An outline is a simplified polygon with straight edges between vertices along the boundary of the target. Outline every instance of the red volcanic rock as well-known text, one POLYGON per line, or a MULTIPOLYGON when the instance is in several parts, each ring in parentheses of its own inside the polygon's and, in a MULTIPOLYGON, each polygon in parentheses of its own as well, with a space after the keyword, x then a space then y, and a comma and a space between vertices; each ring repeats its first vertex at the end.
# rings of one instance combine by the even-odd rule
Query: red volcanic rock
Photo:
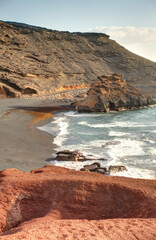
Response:
POLYGON ((84 100, 77 102, 73 104, 79 112, 103 112, 116 111, 128 109, 132 109, 141 107, 146 106, 153 103, 153 100, 145 94, 140 92, 140 91, 129 84, 124 80, 122 79, 122 75, 114 74, 110 75, 104 75, 100 77, 98 77, 98 81, 94 83, 93 83, 84 100))
POLYGON ((76 171, 54 166, 48 166, 40 169, 34 170, 30 173, 24 172, 14 169, 9 169, 0 172, 0 224, 1 232, 0 239, 9 240, 29 239, 33 240, 44 239, 50 239, 55 240, 62 239, 79 239, 84 240, 92 239, 96 240, 115 239, 115 240, 122 239, 129 240, 134 239, 147 240, 154 240, 156 236, 156 180, 146 180, 117 177, 108 177, 100 174, 76 171))

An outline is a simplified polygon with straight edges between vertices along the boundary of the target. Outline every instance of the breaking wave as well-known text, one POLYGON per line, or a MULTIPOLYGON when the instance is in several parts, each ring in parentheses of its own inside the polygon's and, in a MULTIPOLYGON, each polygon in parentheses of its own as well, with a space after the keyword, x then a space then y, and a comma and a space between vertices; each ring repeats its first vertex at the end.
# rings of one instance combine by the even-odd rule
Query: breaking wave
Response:
MULTIPOLYGON (((156 121, 155 123, 156 115, 156 107, 152 108, 135 110, 135 111, 116 112, 108 113, 90 113, 92 114, 78 113, 73 111, 56 114, 52 122, 44 126, 40 127, 40 129, 48 132, 55 136, 54 143, 56 146, 56 151, 68 149, 69 150, 78 150, 85 155, 92 155, 96 158, 102 157, 108 159, 107 161, 103 161, 102 165, 106 167, 110 165, 125 165, 129 171, 120 172, 115 174, 116 175, 141 178, 156 178, 156 169, 155 165, 156 161, 156 121)), ((52 164, 63 166, 79 170, 85 163, 73 162, 61 162, 53 161, 52 164)), ((87 164, 91 162, 90 160, 87 164)))

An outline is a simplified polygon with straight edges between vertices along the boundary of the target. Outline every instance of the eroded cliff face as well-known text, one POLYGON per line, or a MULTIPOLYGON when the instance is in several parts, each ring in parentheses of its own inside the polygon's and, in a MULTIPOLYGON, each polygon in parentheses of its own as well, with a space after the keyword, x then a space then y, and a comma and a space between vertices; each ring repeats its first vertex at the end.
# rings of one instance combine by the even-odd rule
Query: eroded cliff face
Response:
POLYGON ((138 56, 130 52, 109 38, 109 36, 105 34, 91 33, 74 33, 54 31, 43 28, 33 27, 28 25, 13 23, 7 23, 0 21, 0 86, 7 96, 15 97, 18 96, 51 94, 58 89, 81 88, 88 86, 94 81, 96 80, 96 77, 104 74, 111 74, 115 72, 119 74, 123 74, 126 81, 138 87, 151 95, 155 95, 156 91, 156 63, 138 56))
POLYGON ((115 74, 111 74, 113 75, 102 75, 100 78, 99 76, 97 82, 93 83, 90 89, 87 93, 85 98, 76 102, 73 104, 79 112, 102 112, 117 111, 129 109, 136 109, 141 107, 148 106, 154 103, 154 101, 144 93, 143 93, 131 85, 126 82, 121 75, 115 74))
POLYGON ((0 189, 0 239, 53 239, 65 239, 65 234, 68 239, 77 239, 123 239, 127 240, 127 234, 129 239, 141 239, 139 240, 149 239, 153 240, 156 233, 155 227, 156 207, 155 202, 156 196, 155 192, 156 184, 156 180, 146 180, 117 177, 109 177, 97 173, 81 172, 53 166, 47 166, 42 168, 34 170, 30 173, 26 172, 24 173, 16 169, 8 169, 0 172, 0 178, 1 182, 0 189))

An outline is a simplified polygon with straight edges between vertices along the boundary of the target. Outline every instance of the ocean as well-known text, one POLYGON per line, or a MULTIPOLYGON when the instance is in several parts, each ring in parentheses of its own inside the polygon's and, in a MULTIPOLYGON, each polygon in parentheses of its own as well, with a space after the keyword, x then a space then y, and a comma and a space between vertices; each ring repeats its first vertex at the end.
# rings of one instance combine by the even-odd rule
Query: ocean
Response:
MULTIPOLYGON (((80 113, 72 111, 57 113, 53 119, 53 121, 39 128, 39 129, 47 132, 55 136, 53 144, 57 147, 55 148, 56 152, 60 150, 78 150, 84 154, 85 156, 92 155, 96 158, 106 158, 108 161, 99 161, 103 167, 107 167, 111 165, 124 165, 129 170, 112 174, 114 175, 137 178, 141 178, 152 179, 156 178, 156 105, 154 107, 128 111, 104 113, 80 113)), ((82 162, 59 162, 55 160, 50 163, 57 166, 62 166, 78 170, 86 164, 89 164, 95 162, 95 160, 82 162)), ((56 157, 54 153, 52 157, 56 157)))

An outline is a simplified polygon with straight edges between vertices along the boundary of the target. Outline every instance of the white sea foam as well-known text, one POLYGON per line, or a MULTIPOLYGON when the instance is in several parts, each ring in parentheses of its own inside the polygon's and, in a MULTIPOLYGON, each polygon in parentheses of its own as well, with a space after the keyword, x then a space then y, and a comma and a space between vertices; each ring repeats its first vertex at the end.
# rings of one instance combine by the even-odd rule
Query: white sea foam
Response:
MULTIPOLYGON (((150 150, 150 154, 156 157, 156 147, 154 150, 154 148, 150 150)), ((156 163, 156 160, 155 161, 156 163)))
MULTIPOLYGON (((67 111, 69 112, 64 112, 63 116, 64 115, 65 116, 70 116, 75 117, 73 116, 78 116, 78 113, 75 111, 67 111)), ((62 115, 62 113, 60 114, 62 115)))
MULTIPOLYGON (((118 127, 127 128, 134 128, 143 127, 147 127, 147 125, 143 124, 139 124, 135 122, 118 122, 118 121, 110 123, 98 124, 90 124, 84 121, 80 122, 77 124, 87 126, 91 128, 114 128, 118 127)), ((155 124, 150 124, 150 126, 156 126, 155 124)))
POLYGON ((122 132, 110 131, 109 134, 109 136, 121 136, 130 135, 131 133, 126 132, 122 132))
POLYGON ((149 170, 137 168, 133 168, 127 167, 127 169, 128 171, 119 172, 111 174, 113 176, 121 176, 128 177, 137 178, 150 179, 154 179, 156 176, 156 172, 153 170, 149 170))
POLYGON ((122 139, 117 138, 114 140, 119 142, 119 144, 117 145, 108 145, 109 150, 108 154, 110 155, 111 160, 115 161, 122 158, 126 156, 137 156, 144 155, 145 153, 143 149, 144 143, 140 141, 129 139, 131 138, 125 139, 126 138, 122 139))
POLYGON ((65 115, 68 116, 81 118, 82 117, 96 118, 102 115, 102 113, 79 113, 75 111, 69 111, 71 112, 66 112, 65 115))
POLYGON ((64 112, 64 115, 69 117, 73 117, 77 118, 77 117, 81 119, 81 117, 97 118, 97 117, 101 116, 101 113, 95 113, 97 114, 93 113, 87 113, 89 114, 85 113, 79 113, 76 111, 70 111, 68 112, 64 112))
MULTIPOLYGON (((91 155, 95 158, 107 158, 109 161, 101 161, 102 166, 107 167, 110 165, 125 165, 128 169, 128 171, 120 172, 112 175, 141 178, 156 178, 154 170, 149 169, 154 169, 154 165, 156 161, 156 154, 154 137, 156 132, 155 127, 156 127, 155 118, 155 110, 150 115, 152 120, 148 121, 146 114, 142 113, 140 121, 140 115, 133 111, 121 114, 117 113, 107 114, 96 113, 86 114, 84 113, 80 114, 73 111, 57 114, 53 119, 52 123, 38 128, 41 130, 47 131, 55 136, 54 142, 57 146, 57 150, 78 150, 86 156, 91 155)), ((83 162, 62 162, 52 161, 53 165, 62 166, 78 170, 86 164, 89 164, 96 160, 83 162)))
MULTIPOLYGON (((118 172, 110 174, 113 176, 120 176, 136 178, 152 179, 156 177, 156 172, 153 170, 148 170, 144 169, 134 168, 127 167, 127 171, 118 172)), ((51 161, 51 165, 52 164, 56 166, 59 166, 68 168, 72 169, 79 170, 85 165, 93 164, 94 160, 92 161, 79 162, 71 161, 51 161)), ((104 161, 101 165, 103 167, 108 167, 106 163, 105 165, 104 161)))
POLYGON ((59 166, 68 168, 72 169, 79 170, 82 168, 83 168, 84 165, 88 165, 93 163, 94 161, 95 163, 95 160, 89 161, 78 162, 76 161, 59 161, 53 160, 55 161, 51 161, 51 165, 52 164, 56 166, 59 166))
POLYGON ((66 136, 68 133, 67 127, 68 129, 68 124, 67 120, 65 116, 61 116, 63 117, 59 117, 55 118, 55 124, 57 123, 59 127, 59 131, 57 135, 54 139, 54 145, 55 143, 58 147, 62 147, 63 142, 66 140, 66 136))

